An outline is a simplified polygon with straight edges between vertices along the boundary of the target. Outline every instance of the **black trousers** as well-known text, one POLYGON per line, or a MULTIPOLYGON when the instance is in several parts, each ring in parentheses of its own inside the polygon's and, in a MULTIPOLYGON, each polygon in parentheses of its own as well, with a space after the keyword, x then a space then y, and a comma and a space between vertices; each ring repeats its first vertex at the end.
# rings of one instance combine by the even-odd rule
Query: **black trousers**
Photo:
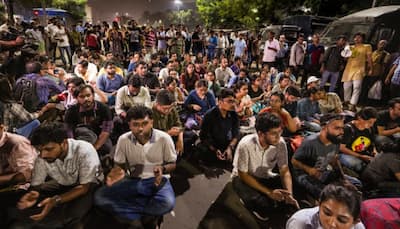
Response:
MULTIPOLYGON (((39 214, 42 210, 42 208, 37 207, 37 204, 30 208, 22 210, 16 210, 16 214, 17 222, 12 225, 11 228, 77 228, 77 226, 92 207, 93 195, 99 184, 91 183, 88 193, 73 200, 55 207, 48 214, 43 220, 37 222, 30 219, 31 215, 39 214)), ((65 186, 58 184, 56 181, 52 180, 41 185, 38 189, 40 196, 37 203, 38 203, 46 198, 65 193, 76 186, 65 186)))
MULTIPOLYGON (((232 179, 233 187, 234 189, 242 200, 249 211, 254 211, 254 210, 266 212, 273 212, 279 210, 277 209, 287 212, 293 211, 293 207, 283 202, 278 202, 270 198, 266 195, 252 188, 246 184, 237 176, 232 179)), ((277 177, 269 179, 257 179, 260 183, 271 189, 282 189, 281 180, 278 175, 277 177)))

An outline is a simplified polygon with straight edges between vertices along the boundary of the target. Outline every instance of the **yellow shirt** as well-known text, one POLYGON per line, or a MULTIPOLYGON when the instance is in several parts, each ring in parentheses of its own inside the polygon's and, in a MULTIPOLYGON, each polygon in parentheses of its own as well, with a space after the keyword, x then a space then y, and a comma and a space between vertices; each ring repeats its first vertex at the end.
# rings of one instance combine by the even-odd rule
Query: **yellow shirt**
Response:
POLYGON ((347 63, 343 74, 342 81, 342 82, 346 82, 354 80, 359 80, 363 79, 366 74, 366 71, 367 57, 371 55, 372 51, 372 49, 371 45, 367 44, 361 44, 363 45, 354 46, 354 45, 350 47, 352 54, 347 61, 347 63))

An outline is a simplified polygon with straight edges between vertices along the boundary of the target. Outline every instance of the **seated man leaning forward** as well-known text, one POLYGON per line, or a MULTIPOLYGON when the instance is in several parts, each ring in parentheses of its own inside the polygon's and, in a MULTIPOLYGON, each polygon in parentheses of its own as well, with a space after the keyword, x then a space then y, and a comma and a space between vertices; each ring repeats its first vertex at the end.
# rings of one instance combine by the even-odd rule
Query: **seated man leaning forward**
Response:
POLYGON ((51 123, 42 126, 35 130, 31 138, 32 145, 36 147, 39 152, 39 156, 36 161, 34 166, 31 184, 31 191, 24 195, 17 204, 19 219, 15 226, 18 228, 44 227, 51 228, 74 228, 79 225, 82 219, 87 213, 92 205, 93 193, 98 184, 103 181, 103 175, 99 159, 95 149, 91 144, 80 140, 68 139, 66 130, 62 124, 58 123, 51 123))
POLYGON ((263 113, 258 115, 255 126, 257 132, 246 136, 242 138, 237 147, 233 164, 234 168, 233 173, 233 187, 243 201, 247 209, 253 212, 256 217, 262 220, 266 220, 266 215, 277 209, 291 210, 284 205, 288 204, 299 207, 297 202, 292 195, 292 180, 288 165, 288 158, 286 145, 281 135, 282 131, 280 118, 271 113, 263 113), (277 166, 279 169, 279 175, 271 171, 277 166))
POLYGON ((175 196, 167 174, 175 169, 175 163, 177 156, 172 139, 167 133, 153 128, 153 113, 151 109, 141 105, 137 105, 128 110, 127 114, 127 118, 129 125, 131 131, 122 135, 118 140, 114 160, 116 165, 107 176, 106 183, 108 185, 99 189, 95 196, 95 204, 102 209, 110 212, 118 219, 128 223, 134 227, 140 227, 145 220, 141 216, 161 216, 172 210, 175 204, 175 196))
POLYGON ((295 153, 291 160, 294 167, 294 178, 301 188, 304 188, 314 199, 318 199, 323 188, 328 184, 334 182, 342 182, 346 183, 351 182, 355 185, 361 186, 361 183, 355 178, 345 175, 344 175, 338 156, 340 144, 343 138, 344 132, 344 116, 329 113, 321 117, 321 126, 322 128, 319 134, 312 135, 305 139, 295 153))

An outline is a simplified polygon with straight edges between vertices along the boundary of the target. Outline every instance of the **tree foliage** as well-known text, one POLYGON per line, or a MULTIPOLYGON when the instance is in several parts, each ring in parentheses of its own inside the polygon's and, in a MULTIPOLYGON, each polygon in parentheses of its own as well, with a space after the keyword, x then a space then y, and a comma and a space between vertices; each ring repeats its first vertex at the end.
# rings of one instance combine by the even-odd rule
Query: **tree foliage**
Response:
MULTIPOLYGON (((341 16, 363 9, 371 7, 373 0, 356 0, 352 1, 342 0, 283 0, 279 1, 273 0, 196 0, 196 6, 201 17, 207 26, 214 27, 226 27, 233 28, 237 27, 250 28, 254 28, 262 24, 279 23, 285 16, 300 14, 307 14, 325 16, 341 16)), ((394 0, 377 0, 377 6, 391 4, 393 4, 394 0)))

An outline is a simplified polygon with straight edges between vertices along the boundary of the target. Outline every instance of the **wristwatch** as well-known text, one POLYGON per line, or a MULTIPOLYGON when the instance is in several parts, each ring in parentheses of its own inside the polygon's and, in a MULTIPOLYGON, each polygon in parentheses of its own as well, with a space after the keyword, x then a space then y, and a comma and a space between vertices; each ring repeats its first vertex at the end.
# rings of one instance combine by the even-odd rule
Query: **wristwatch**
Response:
POLYGON ((62 198, 61 200, 61 196, 57 195, 55 195, 56 196, 53 196, 54 201, 55 199, 55 206, 58 206, 61 202, 62 198))

